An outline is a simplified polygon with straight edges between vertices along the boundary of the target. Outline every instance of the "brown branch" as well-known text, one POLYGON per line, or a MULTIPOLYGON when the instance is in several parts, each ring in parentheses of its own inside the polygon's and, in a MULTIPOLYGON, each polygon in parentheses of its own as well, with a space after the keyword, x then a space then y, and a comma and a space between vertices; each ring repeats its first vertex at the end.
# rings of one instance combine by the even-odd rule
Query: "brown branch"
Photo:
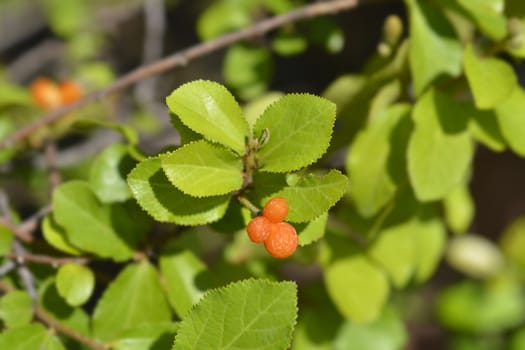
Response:
POLYGON ((40 263, 45 264, 49 264, 55 266, 71 263, 86 264, 90 259, 83 257, 65 257, 61 258, 44 255, 37 255, 28 253, 20 254, 13 253, 9 253, 5 255, 5 256, 11 259, 15 260, 19 263, 26 262, 40 263))
POLYGON ((83 335, 59 322, 50 316, 45 310, 38 306, 34 306, 34 312, 37 318, 39 319, 48 326, 56 330, 66 336, 79 342, 95 350, 104 350, 108 348, 105 345, 95 340, 83 335))
POLYGON ((0 142, 0 149, 12 146, 17 142, 24 140, 37 130, 48 125, 69 113, 89 103, 121 90, 141 80, 179 66, 183 66, 192 60, 231 45, 237 42, 253 37, 260 36, 270 31, 292 22, 328 14, 333 14, 343 10, 351 9, 358 5, 359 0, 333 0, 310 4, 284 14, 263 20, 245 29, 230 33, 209 41, 195 45, 166 57, 153 63, 138 68, 123 76, 106 88, 92 93, 77 101, 52 111, 35 122, 19 130, 0 142))
POLYGON ((22 241, 28 243, 32 243, 33 239, 32 233, 36 230, 40 219, 46 215, 51 212, 51 205, 46 205, 37 212, 17 226, 9 218, 5 217, 0 217, 0 225, 7 227, 11 231, 13 232, 16 237, 22 241))

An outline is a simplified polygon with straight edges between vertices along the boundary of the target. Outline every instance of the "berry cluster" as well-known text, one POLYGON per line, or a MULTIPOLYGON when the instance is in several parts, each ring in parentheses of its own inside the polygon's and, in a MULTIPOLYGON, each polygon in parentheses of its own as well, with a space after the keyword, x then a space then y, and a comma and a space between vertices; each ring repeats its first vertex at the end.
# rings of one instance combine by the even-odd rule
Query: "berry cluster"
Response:
POLYGON ((65 80, 58 84, 51 80, 46 78, 40 77, 33 81, 30 88, 33 99, 38 106, 46 110, 51 110, 78 100, 83 94, 82 88, 75 82, 70 80, 65 80))
POLYGON ((251 240, 256 243, 264 243, 265 247, 269 254, 277 258, 284 258, 288 257, 294 253, 298 244, 298 236, 294 227, 288 223, 283 221, 288 213, 288 202, 282 197, 274 197, 265 204, 262 215, 254 218, 248 223, 247 230, 248 235, 251 240))

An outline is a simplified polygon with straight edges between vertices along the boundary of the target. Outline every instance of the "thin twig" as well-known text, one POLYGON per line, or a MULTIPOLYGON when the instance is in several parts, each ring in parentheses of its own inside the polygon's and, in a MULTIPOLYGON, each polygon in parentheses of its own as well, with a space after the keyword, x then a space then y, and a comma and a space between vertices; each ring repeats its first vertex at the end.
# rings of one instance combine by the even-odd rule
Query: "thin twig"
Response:
MULTIPOLYGON (((39 306, 35 304, 33 310, 37 318, 49 327, 56 330, 64 335, 81 343, 89 347, 94 350, 104 350, 108 348, 105 345, 94 340, 81 334, 74 330, 62 324, 58 321, 51 317, 44 309, 39 306)), ((7 293, 17 290, 6 282, 0 280, 0 291, 7 293)))
MULTIPOLYGON (((21 280, 24 287, 34 301, 36 301, 38 296, 35 285, 34 277, 33 275, 26 265, 24 261, 17 261, 17 272, 21 280)), ((15 240, 13 243, 13 247, 15 254, 19 256, 26 255, 27 253, 25 249, 19 241, 15 240)))
POLYGON ((16 143, 25 139, 34 132, 61 118, 71 112, 89 103, 121 90, 141 80, 179 66, 183 66, 192 60, 246 39, 259 36, 286 24, 300 20, 338 12, 356 7, 360 1, 356 0, 331 0, 333 1, 318 2, 304 6, 288 13, 263 20, 245 29, 224 35, 216 39, 195 45, 166 57, 153 63, 138 68, 123 76, 106 88, 92 93, 77 101, 52 111, 35 122, 19 130, 0 142, 0 149, 12 146, 16 143))
POLYGON ((9 253, 5 255, 11 259, 13 259, 19 263, 25 262, 29 262, 47 264, 54 266, 62 265, 65 264, 70 263, 85 264, 89 262, 89 259, 84 257, 65 257, 61 258, 44 255, 39 255, 28 253, 26 253, 19 255, 15 253, 9 253))
POLYGON ((32 234, 36 229, 41 218, 45 216, 50 213, 52 209, 50 204, 48 204, 40 209, 40 210, 25 220, 19 225, 15 225, 12 221, 6 218, 0 218, 0 225, 3 225, 10 229, 15 235, 20 240, 27 243, 31 243, 33 240, 32 234))
POLYGON ((69 337, 89 347, 94 350, 104 350, 108 348, 105 345, 101 343, 83 335, 59 322, 50 316, 45 310, 37 306, 34 308, 34 312, 37 317, 48 326, 69 337))

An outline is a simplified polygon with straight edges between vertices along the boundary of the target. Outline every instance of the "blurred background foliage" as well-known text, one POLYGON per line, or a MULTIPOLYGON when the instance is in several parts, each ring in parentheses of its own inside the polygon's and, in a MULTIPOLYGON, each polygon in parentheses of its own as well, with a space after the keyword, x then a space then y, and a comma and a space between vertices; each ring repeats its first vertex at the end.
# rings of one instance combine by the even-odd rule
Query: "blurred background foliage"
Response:
MULTIPOLYGON (((145 80, 126 91, 90 105, 32 135, 26 144, 0 151, 0 181, 22 219, 47 203, 51 188, 44 156, 37 150, 50 138, 58 138, 56 163, 64 179, 84 179, 94 182, 108 174, 96 174, 108 153, 123 154, 119 146, 105 147, 124 139, 149 156, 179 143, 185 135, 172 129, 164 99, 176 86, 193 79, 209 79, 224 82, 249 109, 260 110, 282 92, 307 92, 321 94, 337 103, 339 116, 351 115, 346 124, 337 125, 330 154, 323 161, 333 167, 347 169, 352 184, 364 161, 345 156, 349 142, 355 150, 382 147, 377 141, 384 133, 397 135, 399 142, 406 139, 402 124, 380 126, 369 135, 358 134, 365 128, 364 119, 381 120, 381 113, 393 102, 412 99, 423 91, 423 83, 414 81, 410 92, 403 88, 408 77, 406 36, 409 21, 405 4, 400 1, 365 1, 358 7, 342 14, 287 25, 266 36, 256 37, 194 61, 188 65, 145 80), (90 120, 75 124, 76 119, 90 120)), ((425 204, 415 217, 408 221, 395 217, 414 204, 414 198, 396 198, 395 215, 385 214, 391 221, 381 233, 385 238, 392 229, 394 237, 389 249, 377 247, 377 258, 387 265, 402 263, 404 250, 395 231, 443 230, 443 222, 434 223, 433 210, 438 210, 447 226, 450 238, 447 243, 436 238, 435 246, 443 245, 445 258, 432 278, 422 285, 394 273, 394 289, 387 305, 373 323, 361 324, 345 321, 324 288, 321 269, 310 261, 317 248, 305 247, 297 261, 278 267, 259 261, 260 252, 239 235, 226 247, 224 260, 215 258, 225 246, 221 223, 183 234, 178 243, 206 261, 220 262, 208 267, 218 285, 246 276, 268 276, 267 270, 276 269, 285 277, 300 282, 302 306, 293 349, 525 349, 525 161, 493 135, 485 135, 476 147, 470 175, 446 194, 439 206, 425 204)), ((307 2, 298 0, 222 0, 218 1, 136 0, 0 0, 0 139, 44 114, 31 98, 28 87, 34 78, 42 75, 57 81, 73 78, 87 93, 107 86, 124 73, 200 41, 208 41, 230 31, 244 28, 269 15, 281 14, 307 2)), ((452 65, 455 47, 470 41, 485 49, 509 36, 515 41, 494 50, 512 66, 519 82, 524 83, 523 23, 525 12, 524 1, 472 0, 436 0, 431 3, 442 10, 450 24, 442 25, 442 16, 422 11, 436 27, 456 32, 460 40, 444 47, 442 62, 453 76, 459 68, 452 65)), ((356 232, 373 232, 377 213, 385 213, 397 185, 381 184, 384 196, 370 204, 360 198, 362 188, 355 188, 347 200, 352 210, 335 211, 336 219, 356 232)), ((336 225, 329 229, 320 255, 337 256, 340 234, 336 225)), ((115 191, 99 194, 109 201, 130 196, 117 178, 115 191)), ((0 252, 8 252, 12 237, 0 226, 0 252)), ((196 275, 202 268, 200 260, 191 258, 196 275)), ((406 110, 400 107, 393 118, 403 120, 406 110)), ((3 317, 3 323, 10 325, 18 321, 3 317)), ((449 90, 465 87, 453 81, 449 90)), ((123 172, 127 172, 135 162, 131 159, 123 172)), ((114 274, 115 266, 108 266, 108 275, 114 274)), ((342 286, 352 294, 352 283, 342 286)), ((0 300, 0 310, 8 301, 0 300)), ((365 276, 359 283, 369 283, 365 276)))

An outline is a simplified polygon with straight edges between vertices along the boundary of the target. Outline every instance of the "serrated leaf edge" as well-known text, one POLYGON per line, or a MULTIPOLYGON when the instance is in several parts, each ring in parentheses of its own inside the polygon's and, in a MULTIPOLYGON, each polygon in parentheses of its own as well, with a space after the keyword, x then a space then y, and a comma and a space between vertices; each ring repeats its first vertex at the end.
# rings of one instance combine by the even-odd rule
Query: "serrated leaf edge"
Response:
POLYGON ((205 196, 207 195, 195 195, 183 190, 174 183, 166 173, 163 166, 164 162, 164 157, 167 157, 178 151, 183 149, 193 144, 198 143, 206 143, 212 147, 216 149, 221 149, 231 153, 231 154, 236 156, 237 158, 241 158, 238 154, 229 148, 221 144, 210 142, 205 139, 195 140, 185 144, 175 150, 163 153, 157 155, 161 162, 161 168, 171 184, 186 195, 196 198, 205 198, 219 196, 228 194, 238 190, 242 187, 242 182, 240 187, 234 190, 218 193, 211 195, 205 196))
POLYGON ((138 205, 141 210, 156 220, 156 221, 164 223, 177 224, 177 225, 190 227, 199 226, 207 224, 211 224, 220 220, 223 218, 229 206, 230 199, 228 199, 228 204, 225 209, 221 216, 217 218, 207 222, 203 224, 201 223, 195 224, 197 223, 183 223, 177 222, 170 220, 159 219, 157 215, 154 215, 149 209, 144 207, 137 199, 134 191, 129 184, 128 180, 130 175, 137 169, 142 162, 160 157, 160 155, 148 157, 142 161, 136 164, 134 168, 130 171, 126 177, 126 183, 127 183, 133 198, 138 205))
POLYGON ((202 82, 211 83, 227 91, 227 93, 231 95, 234 100, 239 108, 241 112, 242 118, 246 125, 249 135, 250 129, 248 122, 245 117, 244 112, 239 102, 231 92, 230 90, 223 85, 215 81, 204 79, 199 79, 187 82, 179 86, 170 93, 166 98, 166 106, 168 106, 168 109, 171 114, 179 119, 181 123, 191 130, 197 134, 201 135, 204 139, 216 144, 223 146, 229 149, 240 156, 245 154, 239 154, 233 149, 223 144, 219 141, 204 135, 197 131, 193 128, 188 125, 180 118, 178 114, 170 110, 168 105, 167 100, 172 94, 175 91, 185 86, 198 82, 202 82))
MULTIPOLYGON (((348 190, 348 188, 347 188, 346 188, 339 199, 338 199, 324 212, 315 217, 308 220, 296 221, 291 221, 287 219, 285 220, 291 223, 307 223, 309 222, 317 219, 327 212, 333 207, 344 197, 348 190)), ((317 177, 322 178, 329 174, 332 171, 337 173, 340 175, 344 176, 346 180, 346 185, 345 187, 349 187, 348 186, 350 182, 349 177, 341 172, 340 170, 336 169, 329 169, 329 171, 324 174, 320 176, 314 173, 308 173, 300 177, 302 178, 310 176, 314 176, 317 177)), ((280 196, 282 191, 283 191, 287 188, 299 187, 297 186, 287 186, 271 195, 272 196, 280 196)), ((310 242, 313 243, 315 242, 310 242)))
POLYGON ((284 98, 292 96, 307 96, 314 97, 318 99, 327 101, 332 105, 334 113, 333 112, 334 117, 331 122, 331 131, 329 140, 328 145, 324 151, 317 158, 313 159, 310 163, 294 168, 286 170, 282 170, 276 171, 277 170, 272 170, 258 169, 262 172, 273 173, 284 173, 296 171, 307 167, 315 163, 324 156, 327 152, 329 148, 333 133, 333 129, 337 118, 337 109, 336 104, 324 97, 309 93, 289 93, 283 95, 277 100, 268 105, 264 110, 257 118, 255 123, 252 129, 257 129, 257 125, 260 121, 261 116, 262 116, 266 113, 268 109, 272 107, 279 102, 284 98))
MULTIPOLYGON (((239 286, 245 285, 254 282, 260 282, 265 283, 268 285, 278 285, 283 284, 288 285, 292 285, 294 289, 295 293, 295 303, 294 307, 295 311, 295 315, 293 323, 289 334, 288 335, 289 341, 286 348, 287 350, 289 348, 293 340, 293 334, 297 324, 298 312, 298 288, 296 283, 292 281, 273 281, 266 279, 257 279, 252 277, 244 280, 231 282, 224 286, 219 287, 209 290, 201 297, 199 301, 191 307, 186 314, 185 318, 187 318, 199 305, 203 300, 211 295, 216 294, 221 294, 234 287, 239 286)), ((183 323, 185 319, 183 319, 179 324, 176 335, 173 342, 172 349, 174 349, 181 332, 180 331, 184 325, 183 323)))

